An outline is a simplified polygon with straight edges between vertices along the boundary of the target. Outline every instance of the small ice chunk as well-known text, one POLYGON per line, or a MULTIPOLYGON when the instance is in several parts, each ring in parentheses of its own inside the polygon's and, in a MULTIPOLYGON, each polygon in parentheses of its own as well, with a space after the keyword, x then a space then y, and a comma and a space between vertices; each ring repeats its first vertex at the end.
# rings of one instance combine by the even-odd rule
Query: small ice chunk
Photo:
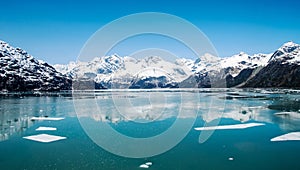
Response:
POLYGON ((143 164, 138 167, 142 168, 149 168, 149 165, 143 164))
POLYGON ((146 162, 145 165, 151 166, 152 164, 152 162, 146 162))
POLYGON ((52 135, 44 134, 38 134, 40 135, 35 135, 24 137, 22 138, 26 139, 40 142, 47 143, 56 141, 66 139, 66 137, 52 135))
POLYGON ((58 129, 54 127, 40 127, 35 130, 37 131, 55 131, 58 129))
POLYGON ((233 161, 235 159, 233 157, 229 157, 228 159, 229 161, 233 161))
POLYGON ((213 126, 207 127, 198 127, 193 129, 198 130, 200 131, 203 130, 219 130, 234 129, 242 129, 258 126, 262 126, 266 124, 260 123, 244 123, 246 124, 242 124, 228 125, 213 126))
POLYGON ((279 136, 276 137, 271 139, 271 141, 295 141, 300 140, 300 132, 292 132, 290 133, 289 133, 279 136))
POLYGON ((62 120, 65 118, 61 117, 32 117, 31 120, 44 120, 55 121, 62 120))

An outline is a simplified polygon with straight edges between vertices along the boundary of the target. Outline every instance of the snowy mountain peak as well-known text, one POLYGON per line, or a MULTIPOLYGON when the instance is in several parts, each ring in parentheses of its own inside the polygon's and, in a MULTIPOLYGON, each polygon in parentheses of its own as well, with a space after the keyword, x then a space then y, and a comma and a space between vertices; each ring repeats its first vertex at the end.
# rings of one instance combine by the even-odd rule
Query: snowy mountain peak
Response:
POLYGON ((240 56, 250 56, 248 54, 242 51, 237 55, 240 56))
POLYGON ((147 64, 151 65, 152 64, 156 64, 162 61, 163 59, 161 57, 157 56, 147 56, 149 57, 145 57, 145 58, 141 60, 144 60, 147 64))
POLYGON ((284 52, 289 53, 295 50, 300 48, 300 45, 295 43, 291 41, 288 42, 282 45, 279 49, 280 50, 284 52))
POLYGON ((264 54, 260 53, 252 55, 242 52, 239 53, 230 57, 220 58, 210 54, 204 54, 195 60, 184 58, 178 59, 174 62, 166 60, 158 56, 146 56, 143 58, 135 58, 131 56, 120 57, 117 54, 109 56, 98 57, 89 62, 78 62, 74 65, 70 64, 69 66, 54 66, 59 70, 65 73, 66 72, 74 78, 79 78, 81 77, 94 79, 95 82, 101 84, 101 86, 109 88, 112 83, 118 82, 116 87, 127 87, 131 84, 135 87, 145 87, 142 85, 149 85, 154 87, 153 82, 160 81, 164 82, 161 87, 173 86, 190 76, 196 74, 203 75, 207 75, 207 73, 217 74, 222 72, 235 78, 244 70, 243 75, 250 73, 249 70, 253 70, 259 67, 264 67, 268 65, 273 57, 277 59, 290 57, 290 60, 283 60, 290 62, 294 59, 299 60, 294 56, 299 56, 298 52, 300 48, 299 45, 292 42, 288 42, 278 49, 275 54, 264 54))
POLYGON ((40 60, 36 59, 25 51, 20 48, 15 48, 11 46, 7 43, 3 41, 0 41, 0 90, 4 89, 18 91, 35 90, 52 90, 69 89, 71 84, 69 79, 62 74, 58 72, 51 66, 45 62, 40 60))
POLYGON ((252 55, 252 56, 244 52, 239 52, 241 53, 231 56, 232 57, 223 58, 220 62, 222 68, 231 68, 229 72, 231 75, 235 77, 236 76, 240 73, 241 70, 248 68, 254 68, 258 66, 263 66, 267 65, 268 61, 269 61, 270 55, 264 54, 258 54, 252 55))
POLYGON ((219 58, 211 54, 207 53, 206 53, 202 56, 200 56, 196 61, 195 59, 195 63, 202 62, 209 62, 213 63, 218 61, 219 59, 219 58))
POLYGON ((270 60, 271 61, 278 61, 282 63, 283 64, 291 63, 300 64, 300 45, 292 42, 291 41, 282 45, 272 56, 270 60))

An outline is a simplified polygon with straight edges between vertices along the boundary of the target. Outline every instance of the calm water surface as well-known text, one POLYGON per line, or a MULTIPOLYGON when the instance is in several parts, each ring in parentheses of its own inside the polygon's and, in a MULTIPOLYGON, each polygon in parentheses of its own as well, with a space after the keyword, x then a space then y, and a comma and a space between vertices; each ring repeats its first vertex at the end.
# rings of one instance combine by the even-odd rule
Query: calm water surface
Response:
MULTIPOLYGON (((300 141, 271 142, 270 139, 287 133, 300 131, 300 92, 295 90, 260 90, 223 89, 221 90, 187 90, 159 91, 99 92, 95 94, 65 95, 32 96, 28 95, 3 95, 0 99, 0 169, 6 170, 35 169, 97 169, 101 170, 120 169, 128 170, 139 169, 140 165, 148 161, 154 163, 149 169, 157 170, 174 169, 184 170, 201 169, 300 169, 299 161, 300 153, 300 141), (133 138, 146 138, 159 135, 168 130, 177 120, 183 124, 193 123, 186 136, 176 146, 164 153, 144 158, 127 158, 113 154, 100 147, 92 140, 81 126, 83 122, 95 130, 105 124, 110 126, 117 132, 133 138), (194 130, 195 127, 199 127, 218 124, 227 125, 244 123, 255 122, 263 123, 266 125, 245 129, 223 130, 214 131, 204 143, 199 143, 199 135, 204 132, 194 130), (42 143, 25 139, 23 137, 42 133, 66 137, 68 139, 47 143, 42 143), (58 121, 38 120, 32 121, 31 117, 61 117, 66 118, 58 121), (55 127, 57 131, 35 131, 40 126, 55 127), (276 115, 279 113, 286 113, 283 115, 276 115)), ((102 133, 100 128, 99 134, 114 142, 107 133, 102 133)))

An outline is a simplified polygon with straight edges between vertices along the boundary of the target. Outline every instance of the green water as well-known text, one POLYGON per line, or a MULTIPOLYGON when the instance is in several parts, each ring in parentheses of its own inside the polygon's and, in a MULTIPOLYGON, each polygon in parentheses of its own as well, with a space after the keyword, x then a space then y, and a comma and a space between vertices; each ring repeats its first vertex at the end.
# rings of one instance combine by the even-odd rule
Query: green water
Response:
MULTIPOLYGON (((138 169, 141 164, 149 161, 154 164, 148 168, 154 170, 177 169, 181 170, 196 169, 299 169, 300 141, 271 142, 270 139, 286 133, 300 131, 300 116, 279 116, 274 114, 280 112, 292 112, 296 114, 300 112, 300 96, 298 91, 280 90, 275 91, 255 90, 248 91, 222 89, 224 90, 182 91, 136 92, 98 92, 92 95, 82 95, 76 97, 76 101, 69 95, 36 96, 28 95, 23 96, 17 95, 8 96, 2 95, 0 102, 0 170, 38 169, 97 169, 101 170, 120 169, 129 170, 138 169), (96 128, 108 125, 118 133, 137 139, 158 136, 169 129, 177 120, 182 126, 193 121, 193 124, 187 135, 175 146, 161 154, 144 158, 131 158, 119 156, 111 153, 91 139, 83 128, 81 123, 86 123, 95 131, 99 130, 98 135, 110 139, 108 134, 96 128), (204 132, 194 130, 193 128, 208 125, 205 123, 225 125, 244 123, 255 122, 264 123, 265 125, 246 129, 220 130, 214 131, 204 143, 199 143, 199 135, 204 132), (42 143, 25 139, 23 137, 43 133, 67 137, 67 139, 48 143, 42 143), (65 119, 57 121, 31 121, 32 116, 45 117, 64 117, 65 119), (57 127, 57 131, 35 131, 40 126, 57 127), (124 105, 116 109, 116 105, 124 103, 125 100, 130 101, 130 106, 124 105), (179 112, 182 105, 185 111, 181 116, 179 112), (99 108, 90 108, 92 102, 99 108), (126 107, 132 108, 125 112, 126 107), (193 118, 193 112, 198 114, 193 118), (77 114, 79 108, 81 113, 77 114)), ((165 141, 160 141, 157 145, 161 144, 165 141)), ((152 145, 145 145, 146 149, 152 145)))

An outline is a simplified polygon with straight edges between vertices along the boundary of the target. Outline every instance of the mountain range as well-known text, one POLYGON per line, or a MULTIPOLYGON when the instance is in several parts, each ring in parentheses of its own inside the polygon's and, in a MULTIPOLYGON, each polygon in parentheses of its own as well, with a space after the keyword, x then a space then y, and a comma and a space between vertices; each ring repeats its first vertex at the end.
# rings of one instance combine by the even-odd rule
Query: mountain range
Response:
POLYGON ((287 88, 296 88, 300 87, 300 45, 292 42, 287 42, 271 54, 260 54, 249 55, 243 52, 229 57, 221 58, 208 54, 201 56, 195 60, 183 58, 178 58, 173 61, 156 56, 148 56, 144 58, 138 59, 129 56, 121 57, 116 54, 109 56, 97 57, 90 61, 83 61, 71 62, 66 65, 57 64, 52 66, 41 60, 37 60, 25 51, 20 48, 15 48, 0 40, 0 90, 17 91, 40 90, 68 90, 72 89, 72 81, 75 89, 81 84, 89 83, 89 86, 85 86, 85 89, 95 88, 98 89, 121 88, 130 88, 134 89, 147 88, 206 88, 215 87, 264 88, 272 88, 276 87, 287 88))

